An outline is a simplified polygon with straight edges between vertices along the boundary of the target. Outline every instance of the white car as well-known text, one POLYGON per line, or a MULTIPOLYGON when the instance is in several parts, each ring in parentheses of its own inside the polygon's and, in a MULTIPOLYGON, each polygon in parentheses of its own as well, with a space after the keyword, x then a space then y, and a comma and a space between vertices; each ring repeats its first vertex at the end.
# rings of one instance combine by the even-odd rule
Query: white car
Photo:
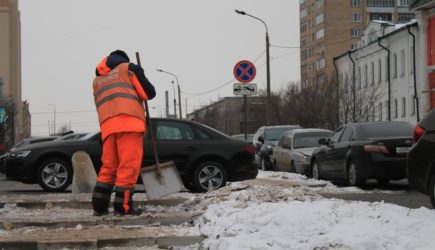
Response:
POLYGON ((328 138, 332 132, 331 130, 313 128, 309 129, 296 129, 283 134, 280 139, 276 147, 274 147, 271 159, 273 164, 274 171, 284 171, 293 172, 310 176, 312 175, 310 166, 311 156, 315 148, 320 147, 319 139, 328 138))

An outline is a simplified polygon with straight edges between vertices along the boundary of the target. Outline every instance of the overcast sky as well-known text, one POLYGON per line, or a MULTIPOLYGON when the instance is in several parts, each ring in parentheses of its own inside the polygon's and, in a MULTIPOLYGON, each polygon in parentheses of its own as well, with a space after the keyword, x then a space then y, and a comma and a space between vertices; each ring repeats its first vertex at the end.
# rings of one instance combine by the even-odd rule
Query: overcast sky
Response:
POLYGON ((186 114, 186 98, 188 113, 225 96, 233 96, 232 84, 236 82, 233 75, 233 67, 239 61, 244 59, 254 61, 257 68, 257 75, 253 82, 258 84, 259 89, 266 89, 265 29, 262 23, 250 17, 236 14, 233 9, 243 10, 264 20, 268 25, 271 45, 271 81, 272 91, 277 91, 291 81, 300 81, 299 48, 281 48, 276 46, 299 47, 299 0, 91 0, 19 0, 21 15, 22 41, 22 98, 30 103, 30 110, 32 117, 32 135, 48 135, 48 122, 53 120, 53 110, 56 109, 56 127, 71 124, 72 130, 83 132, 99 130, 92 93, 92 84, 95 66, 102 58, 115 49, 124 49, 135 62, 135 51, 140 52, 142 64, 146 75, 156 88, 158 96, 149 103, 152 108, 151 115, 158 116, 165 113, 164 91, 169 91, 170 103, 170 113, 173 113, 173 88, 171 82, 174 78, 170 75, 158 72, 154 69, 161 68, 178 76, 182 94, 182 113, 186 114))

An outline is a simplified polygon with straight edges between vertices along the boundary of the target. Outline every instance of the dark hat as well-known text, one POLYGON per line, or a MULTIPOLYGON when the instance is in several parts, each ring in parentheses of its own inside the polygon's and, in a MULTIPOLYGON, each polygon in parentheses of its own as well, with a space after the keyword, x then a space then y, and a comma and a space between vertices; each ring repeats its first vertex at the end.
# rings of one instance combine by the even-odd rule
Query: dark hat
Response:
POLYGON ((129 63, 130 60, 128 56, 124 51, 120 50, 116 50, 112 52, 111 51, 110 55, 119 55, 123 57, 128 60, 129 63))

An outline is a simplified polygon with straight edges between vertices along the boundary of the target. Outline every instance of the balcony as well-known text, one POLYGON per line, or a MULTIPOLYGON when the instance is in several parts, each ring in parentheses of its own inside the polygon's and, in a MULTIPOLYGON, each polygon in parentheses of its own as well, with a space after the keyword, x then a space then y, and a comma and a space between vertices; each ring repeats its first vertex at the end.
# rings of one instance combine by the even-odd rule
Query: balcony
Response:
POLYGON ((373 7, 377 8, 382 7, 394 7, 394 0, 367 0, 367 7, 373 7))

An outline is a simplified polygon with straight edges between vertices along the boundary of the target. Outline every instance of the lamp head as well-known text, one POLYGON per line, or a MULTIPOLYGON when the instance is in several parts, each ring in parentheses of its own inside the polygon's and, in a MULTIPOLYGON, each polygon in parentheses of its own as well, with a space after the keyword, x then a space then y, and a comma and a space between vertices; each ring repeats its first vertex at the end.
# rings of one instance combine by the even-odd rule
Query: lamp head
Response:
POLYGON ((236 9, 235 11, 237 14, 246 15, 246 12, 242 11, 236 9))

